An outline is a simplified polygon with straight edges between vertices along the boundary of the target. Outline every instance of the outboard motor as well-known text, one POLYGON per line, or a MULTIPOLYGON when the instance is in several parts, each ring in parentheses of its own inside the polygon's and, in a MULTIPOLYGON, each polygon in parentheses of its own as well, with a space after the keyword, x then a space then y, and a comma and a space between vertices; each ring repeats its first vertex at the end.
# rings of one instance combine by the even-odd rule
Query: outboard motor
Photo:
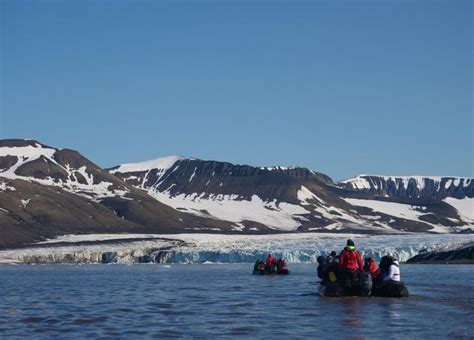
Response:
POLYGON ((366 272, 361 272, 360 279, 360 284, 361 294, 364 296, 369 296, 371 292, 373 284, 372 283, 372 276, 370 273, 366 272))

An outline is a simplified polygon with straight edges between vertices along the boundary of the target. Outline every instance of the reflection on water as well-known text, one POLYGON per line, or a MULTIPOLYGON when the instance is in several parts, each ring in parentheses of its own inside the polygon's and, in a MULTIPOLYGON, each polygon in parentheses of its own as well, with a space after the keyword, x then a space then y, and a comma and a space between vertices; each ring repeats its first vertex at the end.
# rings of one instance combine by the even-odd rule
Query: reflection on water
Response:
POLYGON ((314 265, 292 265, 290 276, 254 276, 250 274, 251 265, 234 264, 230 265, 184 265, 162 266, 156 265, 10 266, 0 266, 0 338, 33 336, 40 337, 61 336, 72 337, 205 337, 217 336, 259 338, 298 338, 319 336, 361 338, 400 337, 473 337, 474 331, 470 316, 474 313, 472 286, 474 272, 471 266, 438 266, 422 265, 402 266, 402 275, 412 295, 406 299, 372 298, 323 298, 318 296, 314 265))
POLYGON ((341 322, 341 326, 348 326, 352 328, 359 328, 364 326, 363 321, 364 319, 360 317, 362 313, 361 302, 359 298, 350 298, 348 299, 342 298, 340 303, 344 306, 343 312, 344 317, 341 322))

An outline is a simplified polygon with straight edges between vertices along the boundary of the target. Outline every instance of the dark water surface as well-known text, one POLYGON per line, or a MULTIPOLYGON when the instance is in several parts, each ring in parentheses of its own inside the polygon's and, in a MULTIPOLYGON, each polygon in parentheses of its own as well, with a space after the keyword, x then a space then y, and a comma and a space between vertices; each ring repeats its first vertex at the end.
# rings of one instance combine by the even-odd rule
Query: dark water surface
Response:
POLYGON ((351 337, 355 338, 474 337, 474 299, 473 295, 474 265, 402 265, 402 277, 410 291, 411 297, 404 299, 372 298, 323 298, 318 296, 314 265, 290 265, 291 276, 251 276, 251 265, 231 264, 227 265, 174 265, 170 267, 157 265, 36 265, 0 266, 0 338, 11 337, 47 337, 166 338, 176 337, 183 338, 239 337, 254 338, 351 337))

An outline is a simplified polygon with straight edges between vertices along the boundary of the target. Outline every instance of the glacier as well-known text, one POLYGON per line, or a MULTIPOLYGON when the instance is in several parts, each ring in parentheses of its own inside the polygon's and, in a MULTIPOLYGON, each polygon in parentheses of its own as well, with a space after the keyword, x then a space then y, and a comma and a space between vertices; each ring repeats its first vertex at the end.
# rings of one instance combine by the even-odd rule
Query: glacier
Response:
POLYGON ((378 262, 383 255, 392 254, 403 262, 422 251, 446 250, 474 241, 474 234, 424 234, 376 235, 303 233, 287 234, 259 235, 186 234, 163 235, 147 234, 113 234, 67 235, 35 244, 28 248, 6 250, 0 251, 0 263, 98 263, 107 262, 127 264, 145 262, 152 262, 165 264, 222 263, 252 263, 258 258, 265 258, 269 252, 274 256, 286 258, 289 263, 316 263, 318 255, 324 255, 333 250, 340 251, 348 238, 353 239, 362 256, 371 256, 378 262))

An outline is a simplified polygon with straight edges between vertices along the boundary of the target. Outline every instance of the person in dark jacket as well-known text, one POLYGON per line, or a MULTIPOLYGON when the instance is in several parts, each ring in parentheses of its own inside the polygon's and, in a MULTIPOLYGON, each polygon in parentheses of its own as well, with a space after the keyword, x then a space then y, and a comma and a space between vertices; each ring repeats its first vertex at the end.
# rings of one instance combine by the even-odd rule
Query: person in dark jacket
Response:
POLYGON ((327 258, 328 265, 330 265, 334 263, 339 261, 336 251, 332 250, 334 251, 331 251, 331 252, 327 258))
POLYGON ((324 284, 326 282, 327 272, 327 258, 323 255, 321 255, 317 257, 318 266, 317 269, 317 274, 318 276, 324 284))
POLYGON ((339 256, 338 257, 336 251, 331 251, 330 255, 327 258, 327 269, 328 279, 331 283, 332 282, 338 281, 337 280, 340 275, 339 270, 339 265, 340 261, 339 256))
POLYGON ((391 260, 389 255, 384 255, 381 259, 377 269, 373 276, 374 276, 374 284, 375 286, 379 286, 384 280, 387 277, 390 265, 391 265, 391 260))
POLYGON ((340 261, 339 268, 344 280, 344 283, 347 288, 351 288, 356 284, 357 280, 357 271, 363 271, 363 265, 361 257, 357 250, 356 250, 354 242, 350 239, 346 242, 346 246, 340 255, 340 261))
POLYGON ((265 270, 265 263, 260 259, 259 259, 255 262, 254 267, 254 271, 261 271, 265 270))

